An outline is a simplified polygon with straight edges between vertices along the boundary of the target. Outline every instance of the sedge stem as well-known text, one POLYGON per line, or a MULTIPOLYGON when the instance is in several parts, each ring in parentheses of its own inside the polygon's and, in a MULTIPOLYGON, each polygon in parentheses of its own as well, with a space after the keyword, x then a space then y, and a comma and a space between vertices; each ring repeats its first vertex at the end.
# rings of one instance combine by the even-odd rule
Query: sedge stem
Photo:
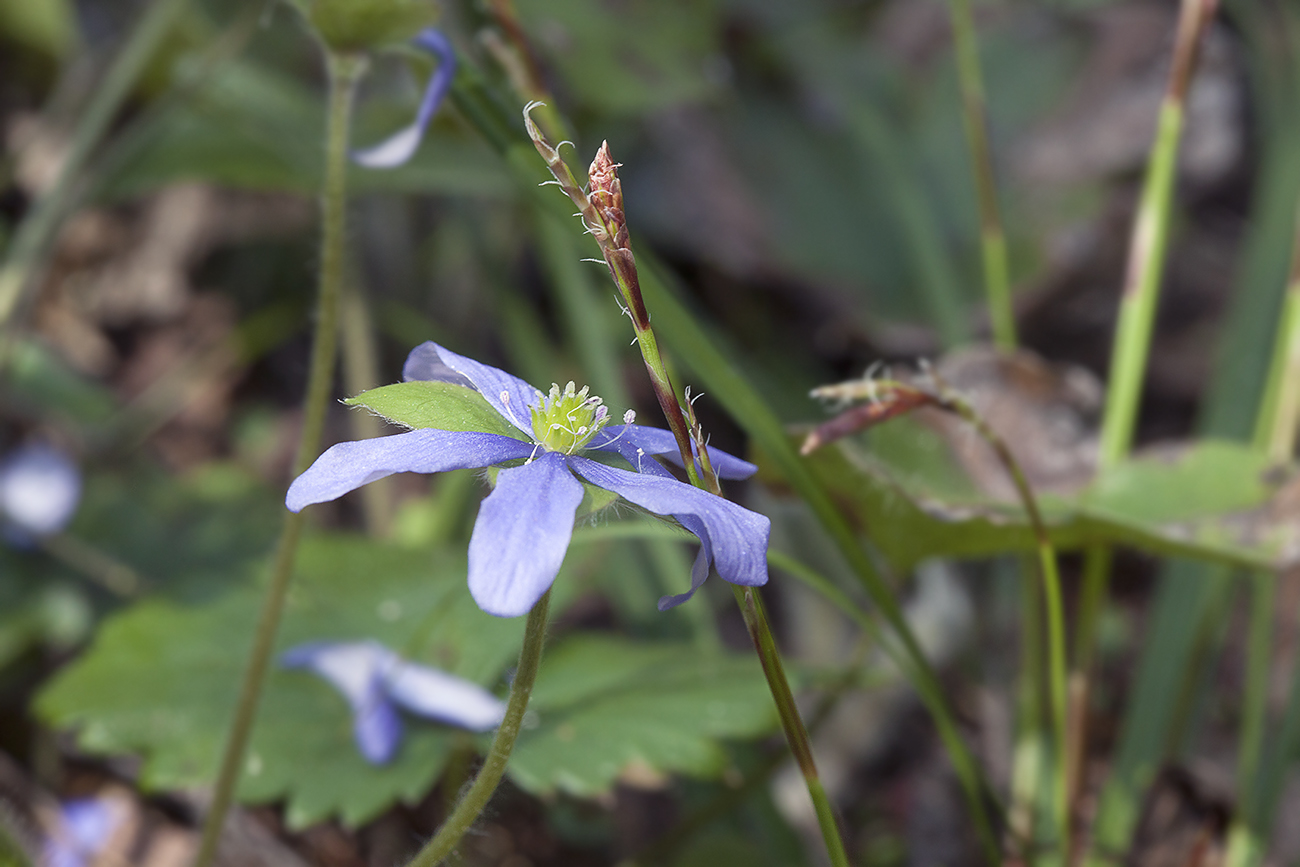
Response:
MULTIPOLYGON (((349 127, 356 86, 366 64, 361 55, 326 53, 329 78, 326 167, 322 208, 321 268, 309 376, 304 399, 303 420, 294 467, 295 476, 307 469, 319 450, 335 364, 339 329, 338 310, 345 270, 346 181, 349 127)), ((289 587, 303 524, 302 513, 289 512, 285 517, 269 581, 220 764, 194 867, 209 867, 215 857, 220 834, 238 782, 289 587)))
POLYGON ((812 799, 817 820, 833 867, 848 867, 849 862, 831 804, 820 779, 813 756, 808 732, 799 713, 760 599, 753 588, 732 585, 733 593, 740 608, 771 693, 789 746, 812 799))
POLYGON ((987 124, 986 103, 977 36, 970 0, 951 0, 951 17, 954 36, 959 84, 962 95, 964 125, 970 151, 973 178, 978 202, 982 260, 992 334, 995 346, 1004 351, 1014 351, 1017 341, 1016 328, 1009 281, 1006 239, 998 199, 987 124))
POLYGON ((475 778, 436 834, 408 863, 407 867, 434 867, 449 855, 484 809, 500 782, 519 734, 540 664, 544 644, 551 591, 547 591, 529 612, 518 665, 512 682, 506 711, 483 764, 475 778))

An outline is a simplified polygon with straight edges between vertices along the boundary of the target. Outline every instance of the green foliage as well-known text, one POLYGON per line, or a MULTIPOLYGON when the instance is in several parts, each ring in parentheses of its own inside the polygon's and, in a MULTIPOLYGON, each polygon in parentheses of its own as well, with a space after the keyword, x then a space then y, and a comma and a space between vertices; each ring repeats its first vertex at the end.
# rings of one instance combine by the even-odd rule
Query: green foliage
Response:
POLYGON ((713 777, 725 769, 726 755, 717 741, 722 738, 747 738, 766 734, 776 728, 775 710, 758 662, 754 657, 702 653, 697 646, 673 643, 637 643, 612 636, 574 636, 547 651, 530 706, 539 716, 540 726, 520 736, 508 773, 522 787, 540 793, 558 790, 588 797, 609 790, 623 773, 657 775, 671 771, 713 777))
POLYGON ((384 386, 370 390, 345 401, 347 405, 365 407, 389 420, 413 429, 432 428, 446 431, 494 433, 523 440, 521 432, 498 413, 479 392, 467 387, 446 382, 426 381, 411 381, 384 386))
POLYGON ((661 109, 683 102, 697 100, 715 91, 708 77, 708 63, 717 51, 718 16, 715 3, 686 0, 643 0, 614 4, 591 0, 520 0, 516 6, 528 32, 538 34, 568 83, 585 103, 609 113, 637 113, 661 109))
MULTIPOLYGON (((749 657, 703 655, 691 645, 639 643, 612 636, 569 636, 546 655, 532 705, 541 723, 522 737, 509 771, 521 786, 540 793, 559 789, 587 796, 610 790, 622 773, 716 775, 726 767, 720 739, 758 736, 774 729, 774 713, 758 663, 749 657)), ((89 651, 50 682, 37 701, 37 712, 52 726, 75 729, 80 747, 94 754, 142 756, 141 785, 151 790, 209 785, 244 661, 243 643, 257 611, 259 588, 249 585, 198 607, 147 600, 107 620, 89 651)), ((517 656, 523 621, 497 619, 479 611, 464 587, 464 555, 385 545, 346 535, 311 538, 304 543, 278 646, 281 650, 307 641, 376 639, 408 657, 490 686, 517 656)), ((300 671, 276 669, 271 673, 238 797, 251 803, 284 800, 289 825, 300 828, 335 815, 350 826, 369 820, 396 801, 414 801, 428 791, 455 745, 470 735, 412 718, 398 759, 382 768, 368 765, 353 746, 350 714, 342 698, 322 680, 300 671)), ((589 569, 580 550, 557 579, 558 610, 580 589, 573 573, 589 569)))
MULTIPOLYGON (((1267 504, 1295 475, 1294 467, 1280 472, 1255 450, 1224 441, 1203 441, 1173 455, 1143 455, 1102 474, 1093 484, 1073 495, 1040 495, 1039 500, 1055 546, 1066 550, 1100 542, 1131 545, 1152 552, 1268 568, 1282 564, 1292 553, 1299 531, 1283 511, 1269 511, 1267 504)), ((979 557, 1034 548, 1032 532, 1020 503, 983 495, 960 467, 941 438, 906 419, 889 423, 906 428, 914 447, 888 455, 870 447, 871 436, 840 441, 813 454, 808 464, 845 509, 868 529, 877 547, 900 569, 932 556, 979 557)))
MULTIPOLYGON (((89 652, 49 683, 37 702, 37 711, 53 726, 75 728, 80 747, 96 754, 137 754, 142 757, 141 784, 149 789, 188 788, 211 784, 260 598, 259 588, 249 585, 202 606, 186 607, 159 600, 145 601, 107 621, 89 652)), ((308 540, 303 545, 279 643, 281 649, 309 641, 373 638, 414 659, 491 686, 517 652, 522 622, 492 618, 477 609, 464 587, 464 558, 417 549, 401 549, 342 535, 308 540)), ((414 800, 428 790, 461 732, 413 720, 397 760, 385 767, 369 767, 353 746, 350 715, 342 698, 325 682, 301 671, 272 671, 239 795, 251 803, 285 799, 289 824, 299 828, 337 814, 349 825, 364 822, 398 800, 414 800)))

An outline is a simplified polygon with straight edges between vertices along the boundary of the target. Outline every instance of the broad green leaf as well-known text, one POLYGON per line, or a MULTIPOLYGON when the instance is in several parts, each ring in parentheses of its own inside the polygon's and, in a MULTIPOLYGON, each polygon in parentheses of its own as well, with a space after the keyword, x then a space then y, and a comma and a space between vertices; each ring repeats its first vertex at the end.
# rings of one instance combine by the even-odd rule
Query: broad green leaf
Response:
MULTIPOLYGON (((142 759, 141 784, 148 789, 190 788, 210 785, 234 701, 262 592, 246 586, 203 606, 187 607, 160 600, 144 601, 108 621, 88 653, 57 675, 37 699, 37 712, 53 726, 75 729, 80 747, 95 754, 138 754, 142 759)), ((344 536, 304 541, 276 652, 306 641, 376 639, 411 658, 491 686, 516 654, 523 621, 497 619, 479 611, 466 591, 464 557, 395 547, 344 536)), ((353 745, 350 714, 342 698, 325 682, 309 674, 275 668, 270 673, 239 796, 252 803, 286 799, 289 824, 298 828, 336 814, 350 826, 368 820, 397 800, 414 801, 428 791, 453 743, 466 735, 444 726, 409 718, 406 738, 396 761, 384 767, 368 766, 353 745)))
MULTIPOLYGON (((1040 505, 1056 546, 1069 549, 1096 542, 1127 544, 1153 552, 1266 568, 1280 567, 1294 558, 1300 530, 1283 509, 1266 509, 1270 500, 1297 477, 1295 468, 1271 469, 1267 460, 1251 449, 1227 442, 1203 441, 1179 450, 1139 456, 1105 473, 1089 487, 1073 495, 1040 496, 1040 505)), ((927 443, 918 438, 910 450, 873 448, 878 441, 888 445, 887 427, 864 436, 839 441, 809 457, 809 466, 865 528, 880 549, 897 567, 906 568, 929 556, 979 557, 1034 547, 1032 533, 1020 503, 993 499, 978 492, 939 438, 927 443)), ((902 420, 889 423, 920 437, 921 425, 902 420)))
POLYGON ((522 432, 501 416, 476 390, 450 383, 427 381, 409 381, 372 389, 345 401, 348 405, 365 407, 393 422, 413 429, 428 428, 450 431, 465 431, 493 433, 523 440, 522 432))
POLYGON ((574 636, 547 652, 534 692, 532 706, 541 723, 519 738, 508 773, 521 787, 540 794, 561 790, 577 795, 592 795, 609 790, 623 775, 657 775, 678 772, 699 776, 713 776, 725 769, 726 755, 719 741, 724 738, 752 738, 771 732, 776 726, 775 711, 757 660, 751 656, 710 654, 685 643, 637 643, 612 636, 574 636))

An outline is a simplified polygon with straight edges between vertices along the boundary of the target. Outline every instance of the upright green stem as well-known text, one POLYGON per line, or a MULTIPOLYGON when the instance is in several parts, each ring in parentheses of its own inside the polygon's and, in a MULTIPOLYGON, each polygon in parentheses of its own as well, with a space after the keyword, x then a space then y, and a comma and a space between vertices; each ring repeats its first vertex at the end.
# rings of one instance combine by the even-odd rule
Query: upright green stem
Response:
MULTIPOLYGON (((637 269, 623 210, 621 183, 607 145, 603 143, 589 169, 588 192, 578 183, 571 170, 528 115, 537 106, 531 103, 524 111, 525 126, 539 154, 543 157, 556 183, 576 205, 589 233, 596 239, 633 326, 639 348, 658 401, 677 442, 682 461, 692 485, 721 497, 717 476, 713 473, 700 429, 688 405, 685 412, 673 388, 641 292, 637 269), (692 432, 699 444, 698 457, 692 443, 692 432)), ((735 590, 788 739, 806 783, 831 860, 836 867, 849 864, 833 813, 815 766, 806 729, 801 721, 768 624, 751 591, 735 590)))
POLYGON ((1217 7, 1217 0, 1182 0, 1173 61, 1131 241, 1117 328, 1113 344, 1107 398, 1102 429, 1099 462, 1103 471, 1125 458, 1131 447, 1166 254, 1179 147, 1184 121, 1186 97, 1200 39, 1217 7))
MULTIPOLYGON (((1218 0, 1182 0, 1171 69, 1133 230, 1112 351, 1106 402, 1099 445, 1098 468, 1102 473, 1124 460, 1131 449, 1149 352, 1168 241, 1179 147, 1184 120, 1186 98, 1201 37, 1216 11, 1218 0)), ((1076 693, 1082 701, 1088 693, 1087 677, 1096 641, 1096 630, 1107 596, 1112 554, 1108 547, 1092 546, 1086 555, 1075 660, 1076 693)), ((1082 707, 1076 717, 1083 720, 1082 707)))
POLYGON ((1016 348, 1016 329, 1009 282, 1006 240, 999 206, 986 118, 986 105, 976 30, 969 0, 951 0, 952 24, 957 58, 959 82, 962 94, 964 125, 971 153, 972 169, 979 209, 982 261, 989 307, 990 323, 995 345, 1004 352, 1016 348))
MULTIPOLYGON (((1267 725, 1268 687, 1277 581, 1275 574, 1262 572, 1251 577, 1251 599, 1245 681, 1242 702, 1243 712, 1239 739, 1237 777, 1239 812, 1233 823, 1227 858, 1228 867, 1245 867, 1260 860, 1271 815, 1266 815, 1266 774, 1262 774, 1260 765, 1267 725)), ((1300 415, 1300 212, 1298 208, 1292 254, 1292 262, 1265 393, 1256 421, 1254 445, 1280 465, 1292 459, 1300 415)))
POLYGON ((1057 756, 1055 811, 1064 863, 1068 863, 1071 846, 1071 797, 1074 787, 1071 779, 1072 753, 1068 730, 1068 704, 1066 642, 1063 600, 1056 554, 1034 494, 1021 468, 1005 442, 965 400, 955 394, 945 393, 939 396, 941 403, 969 423, 992 448, 1013 482, 1034 531, 1044 594, 1043 598, 1048 635, 1048 676, 1051 717, 1057 756))
POLYGON ((832 808, 820 779, 811 750, 809 735, 797 708, 761 602, 753 588, 732 585, 732 589, 769 685, 788 744, 808 787, 822 835, 827 844, 829 857, 833 867, 845 867, 849 864, 832 808))
POLYGON ((549 589, 534 606, 528 616, 523 644, 503 720, 495 735, 487 756, 476 777, 434 837, 408 863, 407 867, 433 867, 446 858, 465 835, 486 806, 502 777, 520 731, 542 657, 550 599, 549 589))
MULTIPOLYGON (((303 412, 303 420, 294 467, 295 476, 307 469, 319 450, 335 364, 339 328, 338 310, 345 270, 346 179, 349 127, 354 94, 365 65, 364 56, 327 53, 330 92, 326 146, 326 173, 322 203, 321 267, 314 338, 303 412)), ((287 594, 303 524, 302 513, 289 513, 285 518, 248 661, 224 750, 194 867, 209 867, 215 857, 220 835, 238 781, 287 594)))
POLYGON ((47 252, 63 219, 72 207, 85 163, 104 135, 147 63, 153 57, 187 0, 154 0, 136 25, 127 44, 123 47, 104 77, 100 87, 88 104, 76 127, 57 179, 52 188, 38 199, 15 233, 0 272, 0 362, 2 366, 13 317, 27 294, 39 281, 39 264, 47 252))

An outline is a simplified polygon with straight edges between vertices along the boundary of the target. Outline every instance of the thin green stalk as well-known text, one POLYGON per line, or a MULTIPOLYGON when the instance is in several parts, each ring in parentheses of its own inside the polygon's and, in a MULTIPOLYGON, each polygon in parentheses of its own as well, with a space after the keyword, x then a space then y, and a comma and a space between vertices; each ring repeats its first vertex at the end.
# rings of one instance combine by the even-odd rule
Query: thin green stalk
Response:
POLYGON ((753 588, 732 585, 732 590, 740 608, 773 697, 788 744, 809 790, 822 836, 827 846, 829 859, 834 867, 848 867, 848 860, 831 804, 823 786, 813 758, 809 736, 795 702, 762 605, 753 588))
MULTIPOLYGON (((672 385, 641 292, 638 273, 625 220, 621 183, 606 143, 601 146, 589 170, 588 193, 580 186, 567 165, 529 117, 532 103, 523 112, 530 137, 560 187, 578 208, 589 233, 596 239, 631 320, 638 345, 656 397, 676 440, 691 485, 722 497, 718 479, 712 470, 702 431, 688 401, 684 409, 672 385), (699 443, 698 457, 692 441, 699 443)), ((807 785, 832 865, 847 867, 848 860, 831 807, 815 765, 807 732, 797 710, 770 628, 752 589, 733 588, 762 666, 788 741, 807 785)))
MULTIPOLYGON (((1182 0, 1170 73, 1132 233, 1112 353, 1098 457, 1099 472, 1109 470, 1126 458, 1132 445, 1167 250, 1177 166, 1186 99, 1201 37, 1217 9, 1217 0, 1182 0)), ((1087 679, 1096 642, 1096 630, 1107 596, 1112 554, 1108 548, 1095 546, 1086 552, 1085 573, 1079 626, 1076 640, 1075 679, 1084 682, 1076 694, 1087 696, 1087 679)), ((1077 732, 1081 742, 1087 735, 1077 732)), ((1075 718, 1083 719, 1082 708, 1075 718)))
MULTIPOLYGON (((883 644, 885 651, 895 660, 933 718, 968 803, 982 845, 990 864, 1001 860, 994 816, 999 809, 994 793, 962 737, 942 687, 925 658, 896 598, 859 542, 858 536, 789 442, 781 422, 771 412, 748 379, 741 375, 730 357, 717 348, 723 340, 690 315, 647 256, 642 287, 653 298, 658 320, 692 371, 708 385, 727 411, 763 449, 827 530, 842 555, 900 640, 883 644)), ((466 68, 453 85, 451 97, 457 108, 502 155, 540 204, 559 215, 559 211, 547 194, 534 189, 537 176, 533 145, 521 143, 507 119, 501 114, 496 99, 472 68, 466 68)))
POLYGON ((1074 788, 1070 775, 1072 749, 1068 729, 1068 683, 1063 600, 1056 553, 1031 487, 1021 468, 1005 442, 963 398, 945 390, 938 397, 940 406, 951 410, 972 426, 993 449, 1003 467, 1011 478, 1034 532, 1043 590, 1044 615, 1047 624, 1049 705, 1056 750, 1055 780, 1056 784, 1055 812, 1063 863, 1068 863, 1071 844, 1072 793, 1074 788))
POLYGON ((1186 97, 1200 39, 1214 13, 1218 0, 1182 0, 1172 66, 1132 234, 1117 327, 1113 345, 1106 405, 1102 426, 1099 462, 1103 470, 1126 458, 1132 443, 1166 255, 1180 140, 1184 122, 1186 97))
MULTIPOLYGON (((1237 783, 1240 808, 1231 828, 1227 867, 1242 867, 1259 862, 1272 819, 1270 807, 1265 813, 1267 774, 1262 772, 1260 765, 1267 725, 1268 689, 1277 580, 1275 574, 1262 572, 1252 576, 1246 672, 1242 701, 1243 712, 1238 751, 1237 783)), ((1292 459, 1300 414, 1300 212, 1298 208, 1288 284, 1275 341, 1273 358, 1256 422, 1254 445, 1280 465, 1292 459)))
MULTIPOLYGON (((338 311, 345 270, 346 179, 349 127, 356 85, 366 65, 363 56, 327 53, 330 92, 326 146, 326 173, 322 203, 321 267, 314 338, 294 475, 301 474, 310 464, 319 450, 334 370, 339 327, 338 311)), ((292 574, 303 523, 302 513, 289 512, 284 520, 272 572, 256 627, 252 647, 229 730, 194 867, 209 867, 215 857, 221 831, 238 782, 292 574)))
POLYGON ((964 127, 971 153, 972 170, 979 209, 982 261, 989 308, 990 323, 995 345, 1005 351, 1014 350, 1017 342, 1008 271, 1006 238, 1001 217, 986 120, 986 105, 977 38, 970 0, 951 0, 951 12, 960 86, 962 94, 964 127))
MULTIPOLYGON (((354 274, 345 284, 341 299, 340 336, 342 351, 342 369, 345 394, 358 394, 381 384, 374 328, 362 285, 354 274)), ((380 479, 363 487, 360 492, 364 522, 368 536, 382 538, 388 535, 393 516, 392 479, 380 479)), ((357 441, 382 436, 385 424, 378 416, 364 412, 352 412, 348 416, 353 435, 357 441)))
POLYGON ((512 683, 506 711, 483 764, 474 780, 433 838, 408 863, 407 867, 433 867, 445 859, 470 829, 473 823, 482 812, 499 784, 520 731, 539 667, 544 644, 551 592, 549 588, 529 612, 518 665, 512 683))
POLYGON ((15 233, 0 272, 0 365, 3 365, 15 314, 23 304, 25 297, 39 282, 41 266, 63 220, 73 206, 84 166, 90 154, 99 143, 148 62, 154 55, 184 6, 187 0, 155 0, 136 24, 128 42, 124 45, 105 75, 100 86, 82 114, 69 144, 69 148, 55 184, 38 199, 15 233))

